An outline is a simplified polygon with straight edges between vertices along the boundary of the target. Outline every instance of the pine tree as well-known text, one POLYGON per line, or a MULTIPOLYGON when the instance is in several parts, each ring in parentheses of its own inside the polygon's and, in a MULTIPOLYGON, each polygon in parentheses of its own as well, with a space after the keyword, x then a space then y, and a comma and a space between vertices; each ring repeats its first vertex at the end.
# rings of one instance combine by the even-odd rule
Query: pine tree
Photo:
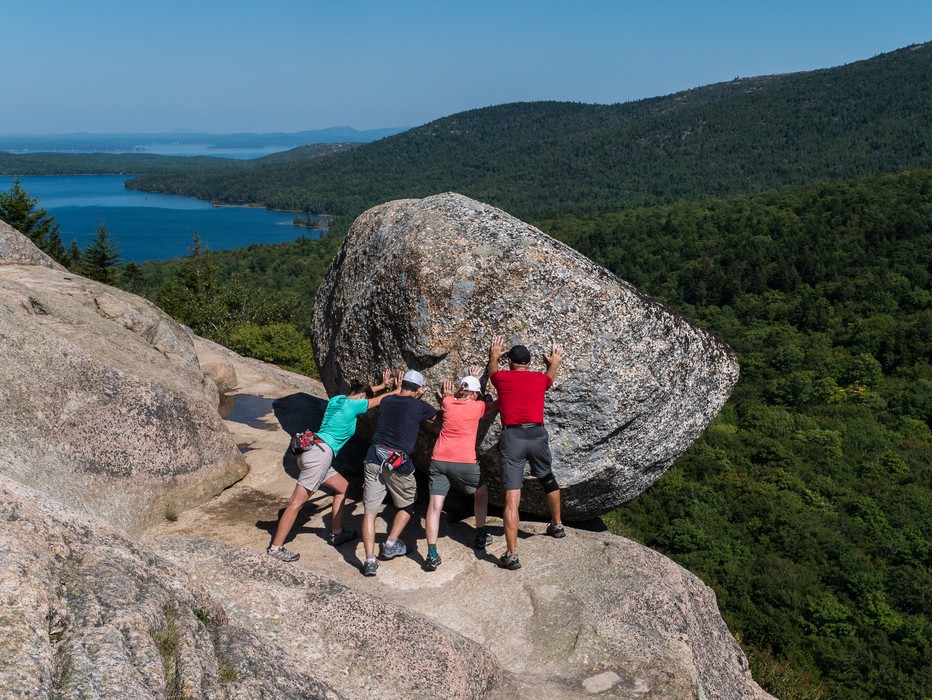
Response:
POLYGON ((113 268, 119 264, 120 260, 119 246, 114 243, 103 222, 101 222, 92 241, 86 248, 83 255, 82 274, 97 281, 107 284, 114 284, 116 275, 113 268))
POLYGON ((37 247, 61 264, 67 265, 70 261, 61 240, 59 223, 45 209, 38 206, 38 200, 28 195, 18 179, 14 179, 10 192, 0 192, 0 219, 28 237, 37 247))

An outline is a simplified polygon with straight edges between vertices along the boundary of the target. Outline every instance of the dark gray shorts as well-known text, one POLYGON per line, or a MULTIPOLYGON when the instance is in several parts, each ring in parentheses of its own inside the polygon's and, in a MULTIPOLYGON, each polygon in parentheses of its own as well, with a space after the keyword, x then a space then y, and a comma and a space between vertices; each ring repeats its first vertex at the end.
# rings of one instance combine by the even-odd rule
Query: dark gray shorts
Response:
POLYGON ((505 490, 521 489, 525 464, 530 464, 530 472, 533 477, 540 479, 551 473, 552 458, 549 446, 549 434, 543 425, 525 428, 519 426, 503 428, 499 440, 499 451, 502 483, 505 490))
POLYGON ((431 495, 439 495, 446 496, 449 492, 451 481, 456 485, 458 489, 470 496, 481 486, 485 483, 478 462, 462 463, 432 460, 430 465, 429 486, 431 495))

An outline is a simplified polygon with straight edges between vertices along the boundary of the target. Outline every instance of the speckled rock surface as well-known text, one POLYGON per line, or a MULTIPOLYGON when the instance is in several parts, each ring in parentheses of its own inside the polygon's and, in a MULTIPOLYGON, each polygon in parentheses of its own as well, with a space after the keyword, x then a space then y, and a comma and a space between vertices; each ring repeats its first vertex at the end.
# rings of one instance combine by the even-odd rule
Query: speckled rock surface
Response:
POLYGON ((0 607, 0 697, 12 699, 147 698, 202 698, 212 700, 239 698, 315 698, 336 700, 342 696, 319 678, 313 667, 248 629, 229 624, 225 611, 208 593, 178 568, 134 543, 105 522, 62 506, 51 498, 0 476, 0 607))
MULTIPOLYGON (((545 415, 557 478, 562 486, 564 519, 583 519, 604 513, 648 488, 701 433, 725 402, 739 376, 737 358, 725 343, 561 243, 500 210, 450 192, 423 199, 393 201, 365 212, 355 221, 318 292, 313 319, 313 339, 322 379, 330 394, 342 392, 355 377, 374 377, 385 364, 417 369, 425 375, 432 394, 445 378, 459 376, 470 363, 485 363, 491 337, 503 334, 507 344, 523 343, 533 351, 532 369, 544 370, 541 353, 559 341, 569 353, 548 396, 545 415)), ((501 503, 496 444, 500 428, 497 416, 481 425, 480 461, 491 485, 493 502, 501 503)), ((523 491, 522 510, 540 515, 547 512, 542 492, 535 482, 523 491)), ((437 428, 423 429, 417 464, 424 470, 437 428)))
POLYGON ((247 466, 217 412, 217 388, 199 367, 190 333, 146 300, 61 270, 38 265, 0 265, 0 410, 0 473, 132 532, 206 500, 245 475, 247 466))
POLYGON ((53 269, 64 271, 64 267, 59 264, 33 244, 29 239, 4 221, 0 221, 0 265, 21 264, 41 265, 53 269))
POLYGON ((230 548, 211 540, 179 538, 151 541, 151 546, 212 589, 226 608, 232 623, 255 630, 275 644, 312 665, 345 697, 374 699, 441 698, 459 699, 502 698, 509 696, 509 681, 492 655, 479 644, 386 600, 364 593, 300 567, 281 564, 258 552, 230 548))

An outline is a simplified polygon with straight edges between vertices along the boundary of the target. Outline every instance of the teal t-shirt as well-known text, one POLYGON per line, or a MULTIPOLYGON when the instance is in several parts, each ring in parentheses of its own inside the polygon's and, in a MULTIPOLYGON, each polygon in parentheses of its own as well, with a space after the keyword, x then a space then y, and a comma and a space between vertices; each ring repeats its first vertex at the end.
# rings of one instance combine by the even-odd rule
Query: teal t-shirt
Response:
POLYGON ((344 395, 337 395, 329 400, 320 428, 316 434, 332 449, 335 456, 355 432, 357 416, 364 413, 368 410, 368 400, 364 398, 351 399, 344 395))

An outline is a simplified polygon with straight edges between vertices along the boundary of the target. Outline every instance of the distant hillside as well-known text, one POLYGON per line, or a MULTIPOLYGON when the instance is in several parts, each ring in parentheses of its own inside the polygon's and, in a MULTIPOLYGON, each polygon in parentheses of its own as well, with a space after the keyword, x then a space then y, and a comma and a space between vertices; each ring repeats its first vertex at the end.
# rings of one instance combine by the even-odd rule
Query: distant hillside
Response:
POLYGON ((148 175, 130 183, 133 188, 191 195, 228 202, 260 202, 276 208, 321 211, 349 217, 381 201, 453 190, 478 198, 524 218, 612 209, 692 198, 749 193, 847 177, 898 171, 932 164, 932 44, 921 44, 841 67, 810 72, 739 79, 667 96, 611 106, 548 102, 510 104, 460 113, 344 153, 313 160, 274 164, 250 163, 246 167, 213 172, 148 175))
POLYGON ((284 134, 232 134, 220 135, 193 133, 179 134, 110 134, 0 135, 0 176, 25 176, 91 174, 157 173, 211 169, 217 170, 242 166, 247 161, 213 155, 197 156, 176 156, 147 153, 147 149, 172 144, 184 149, 186 144, 210 151, 214 149, 248 149, 278 147, 291 149, 253 159, 257 163, 270 163, 309 158, 346 151, 368 142, 399 132, 401 128, 360 131, 347 127, 284 134), (25 150, 29 153, 4 152, 25 150))
POLYGON ((348 143, 368 143, 404 131, 409 127, 401 127, 360 130, 344 126, 294 132, 216 134, 201 132, 80 133, 62 134, 0 134, 0 151, 61 152, 85 153, 90 152, 144 152, 153 144, 186 144, 205 145, 217 148, 244 148, 272 147, 293 148, 313 144, 348 143))

